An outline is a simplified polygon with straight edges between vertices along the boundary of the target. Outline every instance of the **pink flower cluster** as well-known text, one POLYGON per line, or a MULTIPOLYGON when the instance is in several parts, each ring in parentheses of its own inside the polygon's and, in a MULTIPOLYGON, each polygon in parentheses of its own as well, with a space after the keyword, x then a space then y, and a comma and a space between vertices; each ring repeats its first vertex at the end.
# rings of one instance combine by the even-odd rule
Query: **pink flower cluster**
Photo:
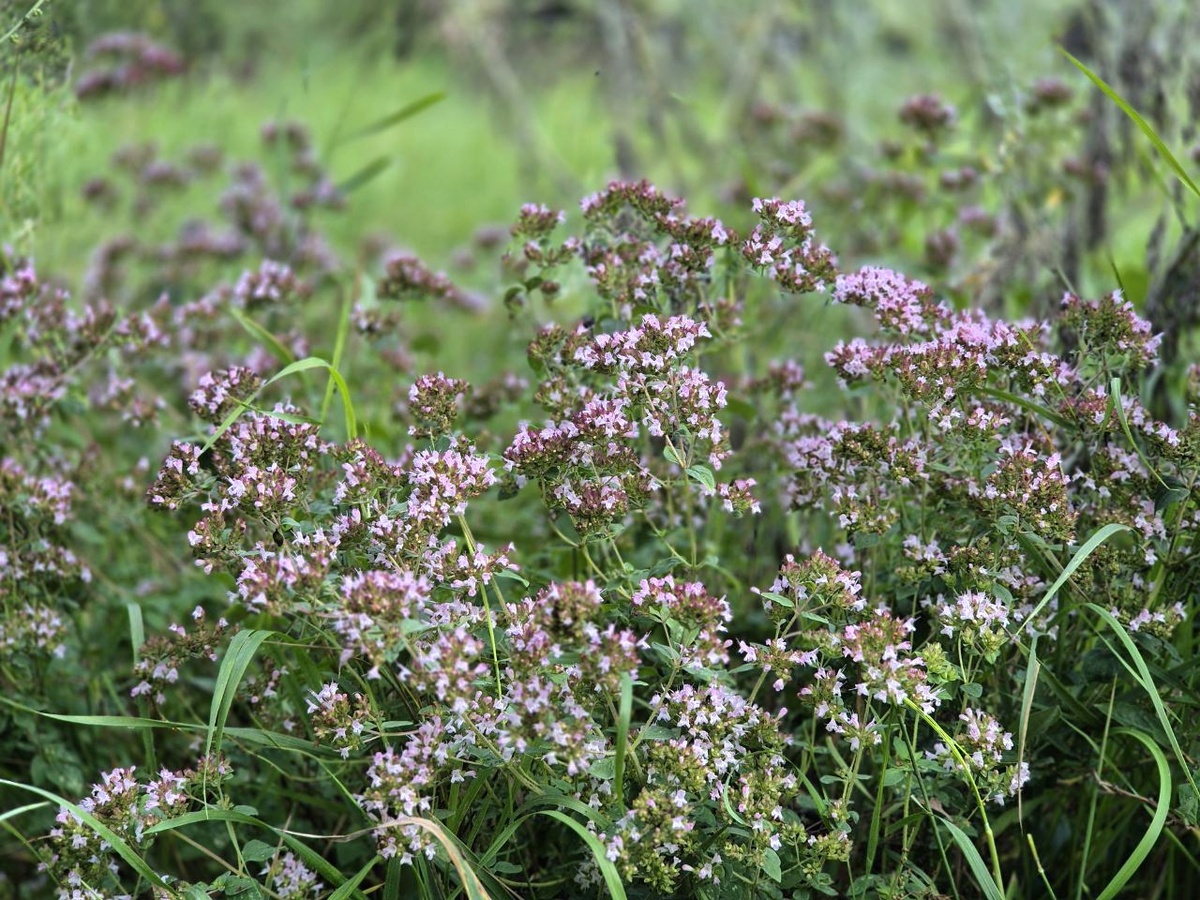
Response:
POLYGON ((767 199, 755 198, 752 208, 761 221, 741 246, 742 255, 751 265, 777 282, 783 290, 794 293, 824 292, 836 274, 836 258, 826 246, 816 243, 811 218, 802 201, 785 202, 777 198, 767 199))

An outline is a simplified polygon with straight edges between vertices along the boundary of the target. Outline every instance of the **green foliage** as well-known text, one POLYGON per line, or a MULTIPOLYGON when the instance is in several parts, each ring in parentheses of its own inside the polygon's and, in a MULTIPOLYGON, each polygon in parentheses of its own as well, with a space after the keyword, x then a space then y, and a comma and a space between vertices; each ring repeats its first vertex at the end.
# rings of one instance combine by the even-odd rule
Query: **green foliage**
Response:
MULTIPOLYGON (((372 53, 392 43, 372 4, 296 11, 328 27, 321 42, 284 21, 260 46, 284 46, 247 84, 229 73, 265 14, 207 3, 80 4, 11 52, 0 177, 0 579, 0 898, 8 891, 146 897, 688 897, 1189 896, 1197 887, 1196 579, 1200 579, 1200 368, 1160 360, 1156 330, 1111 285, 1145 290, 1157 265, 1136 246, 1166 196, 1185 223, 1192 202, 1129 156, 1103 174, 1081 155, 1097 135, 1061 83, 943 79, 948 97, 874 89, 871 115, 853 115, 858 80, 926 53, 925 36, 875 4, 858 31, 841 10, 774 6, 736 21, 712 3, 677 25, 672 4, 631 16, 607 0, 566 10, 558 26, 519 5, 447 5, 416 42, 447 41, 403 71, 374 60, 346 66, 342 36, 369 31, 372 53), (182 49, 195 67, 187 77, 75 102, 49 75, 58 49, 119 24, 182 49), (701 218, 643 180, 610 182, 569 215, 520 198, 586 194, 613 173, 649 172, 685 187, 701 218), (817 103, 794 85, 872 35, 885 39, 817 103), (1115 254, 1072 233, 1102 181, 1113 184, 1115 254), (430 266, 408 248, 453 263, 451 276, 430 266), (465 160, 488 173, 481 188, 467 183, 465 160), (195 133, 219 134, 221 146, 191 146, 195 133), (301 106, 312 129, 279 114, 301 106), (557 77, 536 92, 540 62, 557 77)), ((1072 59, 1134 121, 1185 186, 1189 168, 1164 115, 1137 114, 1123 87, 1072 59)), ((951 31, 964 59, 982 34, 960 20, 951 31)))

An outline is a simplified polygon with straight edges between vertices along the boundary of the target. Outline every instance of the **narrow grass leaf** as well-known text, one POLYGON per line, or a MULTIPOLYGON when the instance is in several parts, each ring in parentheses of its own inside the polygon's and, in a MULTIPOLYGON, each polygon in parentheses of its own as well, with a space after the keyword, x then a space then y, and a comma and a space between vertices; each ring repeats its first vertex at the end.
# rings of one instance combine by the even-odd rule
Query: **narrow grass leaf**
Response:
POLYGON ((1060 426, 1066 428, 1070 428, 1071 424, 1066 418, 1047 407, 1021 396, 1005 390, 981 386, 974 389, 975 393, 994 398, 1020 407, 1060 426))
POLYGON ((129 622, 129 629, 133 661, 135 668, 140 659, 140 651, 145 642, 145 633, 141 605, 132 601, 126 605, 129 622))
POLYGON ((68 810, 79 820, 88 826, 101 838, 140 876, 153 886, 164 891, 170 896, 170 888, 148 864, 114 831, 80 806, 44 789, 0 778, 0 785, 34 793, 68 810))
POLYGON ((370 860, 354 875, 338 888, 330 895, 329 900, 348 900, 357 890, 358 886, 378 863, 382 861, 382 856, 377 855, 370 860))
POLYGON ((1164 488, 1169 489, 1169 487, 1147 457, 1141 447, 1135 440, 1130 429, 1121 399, 1121 382, 1119 378, 1115 377, 1110 380, 1110 398, 1116 415, 1128 442, 1142 464, 1164 488))
POLYGON ((268 380, 247 398, 239 403, 225 418, 209 437, 199 452, 203 454, 210 450, 246 410, 252 409, 251 403, 267 387, 283 378, 296 373, 318 368, 327 369, 334 380, 343 401, 347 434, 347 438, 353 438, 357 432, 356 418, 348 387, 343 378, 329 362, 317 357, 307 357, 286 366, 268 380))
POLYGON ((1024 620, 1018 628, 1013 637, 1017 637, 1024 628, 1035 620, 1076 570, 1098 547, 1115 534, 1131 530, 1128 526, 1116 523, 1110 523, 1099 528, 1076 552, 1035 608, 1024 620))
POLYGON ((568 826, 580 836, 591 851, 603 877, 611 897, 615 900, 626 900, 626 894, 619 874, 613 862, 608 859, 605 847, 594 834, 586 829, 580 822, 557 810, 544 810, 537 814, 554 819, 568 826))
POLYGON ((332 376, 332 371, 340 371, 342 361, 350 326, 350 320, 354 302, 354 296, 349 293, 343 293, 341 308, 339 315, 337 331, 331 365, 331 372, 322 401, 320 416, 321 422, 326 419, 335 388, 335 382, 332 376))
POLYGON ((633 685, 631 676, 627 675, 622 677, 616 728, 614 789, 619 809, 625 810, 623 790, 625 766, 628 749, 628 737, 632 714, 633 685))
MULTIPOLYGON (((1148 695, 1157 717, 1165 733, 1176 759, 1182 767, 1187 783, 1192 790, 1200 794, 1187 759, 1182 750, 1169 716, 1149 670, 1141 653, 1127 631, 1112 615, 1109 611, 1094 603, 1089 603, 1085 606, 1094 612, 1106 623, 1129 653, 1136 671, 1129 670, 1148 695)), ((1129 669, 1129 665, 1123 658, 1122 663, 1129 669)))
POLYGON ((349 194, 359 188, 364 186, 377 177, 392 164, 391 158, 386 156, 380 156, 367 163, 336 186, 339 193, 344 194, 349 194))
POLYGON ((1064 56, 1086 76, 1128 116, 1151 142, 1162 157, 1174 171, 1181 181, 1194 194, 1200 198, 1200 189, 1179 162, 1149 123, 1107 83, 1083 63, 1064 49, 1059 47, 1064 56))
POLYGON ((274 635, 274 631, 250 629, 238 632, 231 641, 222 659, 214 687, 205 746, 205 757, 211 757, 213 753, 219 753, 223 740, 225 725, 238 688, 245 673, 263 641, 274 635))
POLYGON ((230 305, 227 310, 231 317, 249 334, 269 347, 271 351, 282 364, 290 364, 296 360, 295 354, 288 348, 273 334, 263 326, 246 315, 236 306, 230 305))
POLYGON ((357 432, 355 412, 347 384, 334 365, 321 358, 311 356, 291 363, 263 384, 263 388, 292 374, 316 368, 323 368, 328 370, 338 389, 344 404, 346 422, 347 440, 355 437, 357 432))
POLYGON ((1096 896, 1098 900, 1111 900, 1119 895, 1121 891, 1155 848, 1167 820, 1173 783, 1168 762, 1162 751, 1152 739, 1145 734, 1133 729, 1121 728, 1114 731, 1113 735, 1125 735, 1135 738, 1145 746, 1154 759, 1159 775, 1159 792, 1150 826, 1131 854, 1105 888, 1096 896))
POLYGON ((989 873, 987 865, 978 850, 966 834, 947 818, 937 815, 933 820, 950 833, 951 838, 962 854, 983 895, 988 900, 1005 900, 1004 896, 989 873))
MULTIPOLYGON (((181 829, 194 824, 220 822, 253 826, 261 829, 273 835, 288 846, 305 864, 336 888, 341 886, 346 879, 336 867, 294 835, 276 828, 253 816, 231 809, 208 808, 162 821, 145 829, 145 835, 151 835, 181 829)), ((357 890, 353 892, 354 900, 365 900, 365 894, 357 890)))
MULTIPOLYGON (((1024 761, 1029 722, 1041 666, 1037 656, 1037 647, 1038 635, 1034 633, 1031 640, 1022 695, 1018 735, 1018 771, 1024 761)), ((1023 817, 1023 795, 1020 785, 1017 791, 1018 820, 1023 817)))
POLYGON ((403 866, 399 857, 392 857, 388 861, 383 892, 384 900, 400 900, 400 888, 403 866))
MULTIPOLYGON (((0 703, 29 714, 69 724, 103 728, 134 730, 205 731, 209 730, 207 725, 121 715, 82 715, 50 713, 25 706, 4 696, 0 696, 0 703)), ((336 756, 336 751, 306 739, 283 733, 271 732, 256 728, 244 727, 227 727, 224 732, 226 736, 247 744, 309 755, 316 758, 336 756)))
POLYGON ((405 121, 444 100, 447 96, 446 91, 436 91, 423 96, 393 112, 380 118, 349 135, 348 139, 360 138, 379 133, 405 121))
POLYGON ((43 808, 51 804, 47 801, 29 804, 6 811, 0 815, 0 822, 4 822, 12 818, 15 818, 28 812, 43 808))

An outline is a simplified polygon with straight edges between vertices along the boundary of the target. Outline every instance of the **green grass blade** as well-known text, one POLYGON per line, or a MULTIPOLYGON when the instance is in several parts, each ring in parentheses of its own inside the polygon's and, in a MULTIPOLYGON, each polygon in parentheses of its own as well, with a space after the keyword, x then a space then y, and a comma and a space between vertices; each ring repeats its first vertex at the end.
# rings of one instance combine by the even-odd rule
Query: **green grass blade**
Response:
POLYGON ((279 361, 285 365, 294 362, 297 357, 277 337, 264 327, 246 315, 235 306, 230 305, 227 309, 229 313, 248 334, 268 346, 279 361))
POLYGON ((399 857, 392 857, 388 862, 383 892, 384 900, 400 900, 400 887, 403 868, 399 857))
POLYGON ((1173 786, 1169 765, 1163 752, 1149 736, 1133 729, 1122 728, 1114 731, 1114 735, 1127 735, 1135 738, 1145 746, 1154 759, 1159 775, 1159 792, 1150 826, 1129 857, 1102 891, 1096 895, 1097 900, 1111 900, 1116 897, 1153 850, 1164 828, 1168 815, 1173 786))
POLYGON ((129 622, 129 631, 132 648, 132 658, 135 666, 140 660, 140 650, 145 642, 145 633, 141 606, 137 603, 131 602, 126 605, 129 622))
MULTIPOLYGON (((1108 625, 1128 652, 1133 662, 1131 673, 1147 694, 1163 729, 1176 759, 1182 768, 1188 784, 1192 790, 1200 794, 1187 759, 1182 750, 1166 709, 1156 687, 1152 676, 1139 649, 1126 630, 1109 611, 1094 603, 1089 603, 1085 606, 1094 612, 1108 625)), ((1129 669, 1129 663, 1122 659, 1122 663, 1129 669)))
POLYGON ((357 890, 358 886, 378 863, 382 861, 383 857, 377 855, 371 859, 355 874, 330 895, 329 900, 348 900, 357 890))
POLYGON ((287 366, 263 385, 265 387, 286 376, 298 372, 314 368, 322 368, 327 369, 339 392, 343 402, 347 439, 353 439, 357 433, 357 422, 354 408, 347 383, 335 366, 324 360, 316 357, 308 357, 287 366))
POLYGON ((251 409, 253 400, 268 386, 287 376, 316 368, 323 368, 329 371, 337 387, 343 401, 346 428, 348 440, 357 434, 357 421, 348 386, 336 368, 325 360, 318 357, 307 357, 286 366, 273 376, 228 414, 201 448, 201 455, 210 450, 220 438, 246 410, 251 409))
POLYGON ((50 805, 49 800, 36 803, 32 803, 6 811, 0 815, 0 822, 4 822, 12 818, 15 818, 25 813, 40 809, 50 805))
MULTIPOLYGON (((1033 634, 1031 642, 1022 695, 1018 736, 1018 764, 1018 771, 1025 758, 1025 751, 1028 734, 1028 727, 1041 666, 1037 656, 1037 648, 1038 634, 1033 634)), ((1021 820, 1023 812, 1023 792, 1019 786, 1017 793, 1018 820, 1021 820)))
POLYGON ((348 194, 372 181, 392 164, 392 160, 384 155, 373 159, 335 186, 340 194, 348 194))
MULTIPOLYGON (((257 818, 231 809, 208 808, 162 821, 145 829, 146 836, 184 828, 194 824, 219 822, 255 826, 273 835, 288 846, 300 859, 307 866, 336 888, 341 886, 346 879, 336 867, 294 835, 276 828, 257 818)), ((355 900, 366 900, 366 895, 356 889, 353 893, 355 900)))
MULTIPOLYGON (((148 731, 156 729, 185 732, 192 731, 207 731, 207 725, 133 716, 113 715, 76 715, 51 713, 28 707, 0 694, 0 703, 25 713, 65 723, 92 727, 148 731)), ((317 759, 337 757, 337 751, 305 739, 284 733, 272 732, 250 727, 227 727, 224 732, 226 737, 231 737, 243 743, 307 755, 317 759)))
POLYGON ((1124 433, 1134 452, 1148 472, 1165 488, 1169 487, 1147 457, 1133 436, 1127 420, 1121 399, 1121 382, 1119 378, 1115 377, 1110 380, 1110 399, 1116 415, 1124 433))
POLYGON ((1131 530, 1127 525, 1111 523, 1100 527, 1077 551, 1037 605, 1016 630, 1014 638, 1028 625, 1036 619, 1041 612, 1078 568, 1098 547, 1115 534, 1131 530))
POLYGON ((591 851, 613 900, 626 900, 626 894, 619 874, 613 862, 607 858, 606 849, 596 836, 576 820, 558 810, 542 810, 538 814, 554 819, 568 826, 580 836, 591 851))
POLYGON ((276 634, 270 630, 243 630, 234 635, 222 659, 215 682, 204 752, 206 758, 220 752, 223 741, 225 725, 238 688, 245 673, 263 641, 276 634))
POLYGON ((983 895, 988 900, 1005 900, 1003 894, 989 873, 988 867, 978 850, 967 835, 946 817, 934 816, 934 822, 946 829, 963 856, 983 895))
POLYGON ((1005 390, 983 386, 972 389, 974 393, 994 398, 1019 407, 1064 428, 1071 429, 1071 423, 1063 416, 1051 409, 1026 398, 1005 390))
POLYGON ((335 382, 332 376, 333 371, 340 371, 346 343, 350 328, 350 322, 355 296, 351 293, 346 293, 343 297, 331 366, 331 373, 327 383, 321 406, 320 420, 325 421, 335 388, 335 382))
POLYGON ((448 96, 446 91, 436 91, 423 96, 393 112, 380 118, 349 135, 347 139, 354 139, 373 135, 388 129, 418 114, 444 100, 448 96))
POLYGON ((1161 156, 1174 171, 1181 181, 1195 195, 1200 197, 1200 189, 1187 173, 1150 124, 1119 95, 1114 89, 1083 63, 1060 46, 1060 51, 1131 119, 1151 142, 1161 156))
POLYGON ((153 886, 161 889, 169 896, 173 895, 170 888, 159 876, 122 838, 94 816, 77 805, 49 791, 36 787, 0 778, 0 785, 6 786, 36 794, 68 810, 106 842, 116 854, 122 858, 135 872, 153 886))
POLYGON ((625 809, 623 790, 626 759, 628 752, 628 737, 632 715, 633 683, 631 677, 627 675, 622 677, 616 729, 615 758, 614 789, 616 802, 621 810, 625 809))

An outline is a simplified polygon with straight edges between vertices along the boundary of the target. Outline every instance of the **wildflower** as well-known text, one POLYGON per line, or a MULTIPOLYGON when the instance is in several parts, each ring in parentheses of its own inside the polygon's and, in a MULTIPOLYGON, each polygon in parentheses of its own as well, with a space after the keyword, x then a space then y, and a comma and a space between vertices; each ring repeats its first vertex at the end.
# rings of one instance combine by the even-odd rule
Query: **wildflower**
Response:
POLYGON ((1019 765, 1003 765, 1003 759, 1013 748, 1012 734, 1003 730, 996 718, 981 710, 969 707, 959 715, 960 726, 953 737, 961 757, 961 763, 944 742, 937 742, 932 751, 926 751, 926 758, 941 761, 946 771, 960 770, 964 766, 974 780, 982 796, 990 802, 1003 804, 1008 797, 1014 796, 1029 779, 1028 763, 1023 762, 1019 765))

